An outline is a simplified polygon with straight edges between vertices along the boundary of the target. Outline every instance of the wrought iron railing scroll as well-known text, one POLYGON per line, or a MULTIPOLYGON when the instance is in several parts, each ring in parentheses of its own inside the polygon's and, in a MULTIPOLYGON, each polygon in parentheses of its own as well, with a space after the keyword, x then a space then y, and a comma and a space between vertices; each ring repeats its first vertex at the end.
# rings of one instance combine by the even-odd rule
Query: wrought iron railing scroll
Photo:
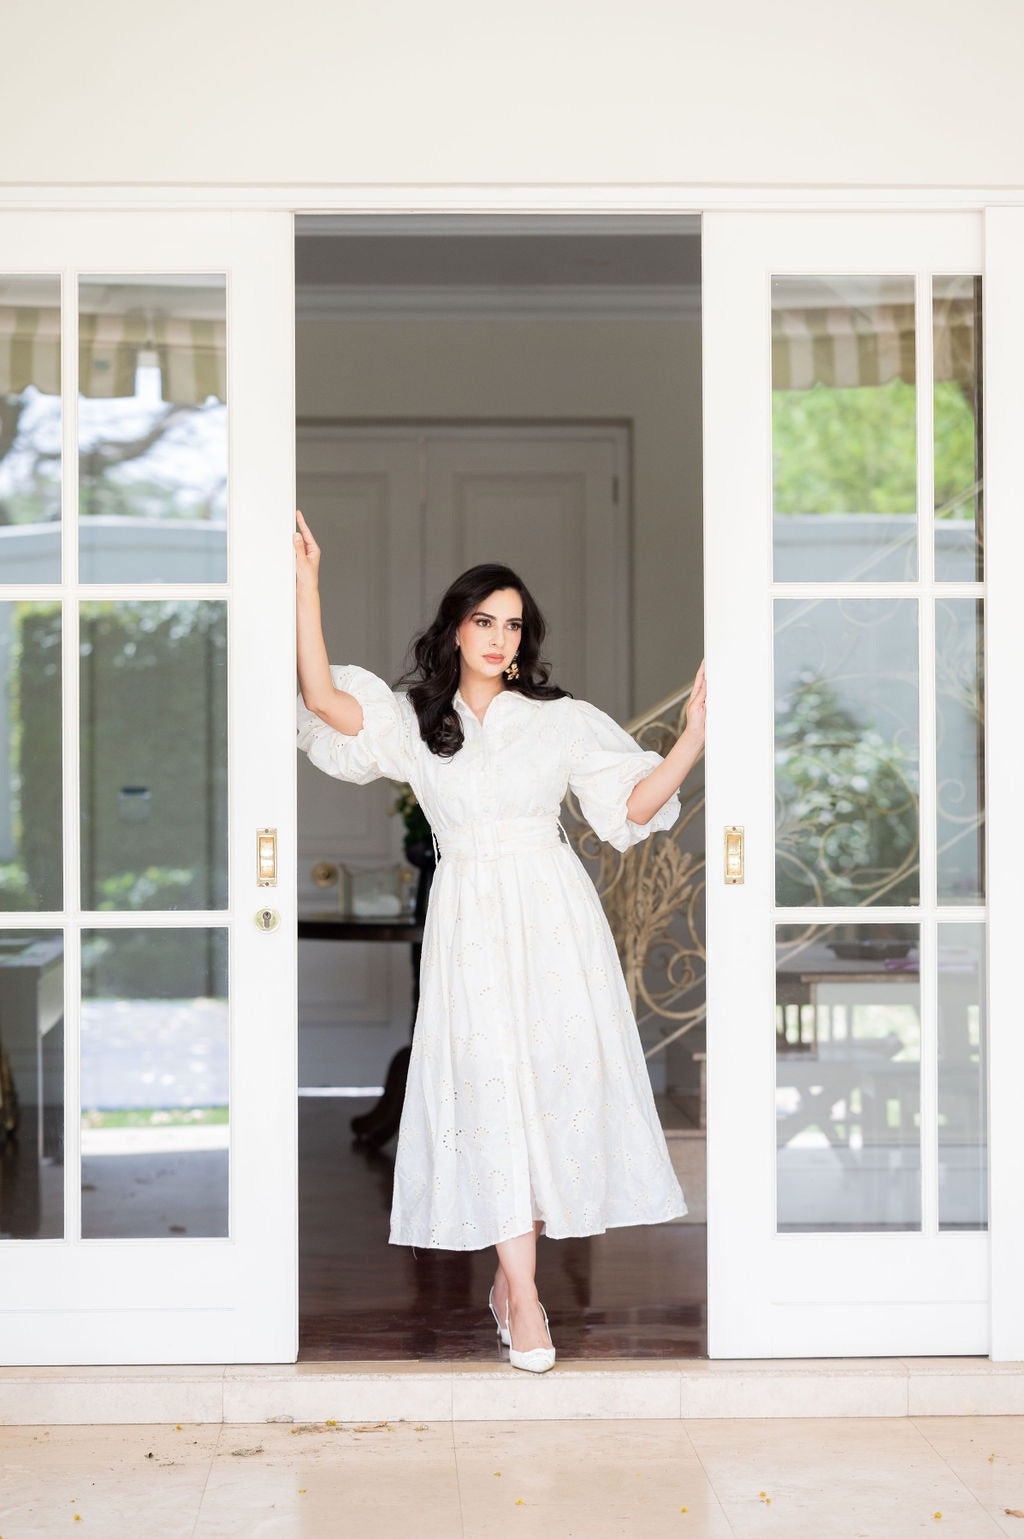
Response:
MULTIPOLYGON (((705 1022, 705 878, 704 783, 702 758, 689 774, 680 794, 681 814, 674 827, 621 853, 599 839, 584 821, 577 800, 571 793, 567 800, 570 838, 596 883, 617 947, 648 1060, 663 1052, 705 1022)), ((624 725, 640 746, 665 754, 682 731, 690 689, 686 686, 624 725)))

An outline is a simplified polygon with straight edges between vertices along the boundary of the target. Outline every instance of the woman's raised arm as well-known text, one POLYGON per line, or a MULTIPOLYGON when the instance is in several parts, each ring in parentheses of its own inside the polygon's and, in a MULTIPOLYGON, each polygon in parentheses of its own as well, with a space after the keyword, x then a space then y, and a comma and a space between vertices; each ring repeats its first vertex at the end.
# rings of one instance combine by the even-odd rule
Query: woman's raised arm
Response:
POLYGON ((352 695, 335 687, 331 678, 326 646, 323 637, 318 579, 321 552, 301 512, 296 511, 298 529, 293 537, 296 568, 297 662, 300 689, 305 706, 330 726, 345 734, 356 735, 363 727, 363 710, 358 700, 352 695))
POLYGON ((694 679, 687 705, 685 728, 660 765, 656 766, 649 775, 636 784, 627 803, 627 814, 630 820, 641 825, 648 823, 653 816, 680 787, 703 750, 705 737, 706 699, 705 667, 703 659, 694 679))

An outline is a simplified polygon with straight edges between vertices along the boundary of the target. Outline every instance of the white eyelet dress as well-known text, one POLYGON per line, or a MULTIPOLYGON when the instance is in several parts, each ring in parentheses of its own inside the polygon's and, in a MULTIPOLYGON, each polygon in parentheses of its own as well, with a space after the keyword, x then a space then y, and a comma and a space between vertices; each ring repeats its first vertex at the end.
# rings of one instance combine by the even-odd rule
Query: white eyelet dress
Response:
POLYGON ((440 853, 425 920, 418 1009, 395 1163, 390 1242, 455 1250, 475 1250, 528 1231, 538 1218, 551 1238, 599 1234, 609 1227, 663 1222, 686 1213, 686 1204, 669 1159, 616 947, 592 880, 559 829, 558 814, 568 787, 597 834, 620 850, 674 824, 681 811, 677 794, 643 827, 627 820, 626 801, 634 785, 662 759, 642 749, 612 718, 582 699, 532 701, 509 687, 490 701, 482 724, 456 691, 465 745, 449 760, 429 752, 408 697, 363 668, 333 666, 333 682, 361 702, 365 723, 357 735, 340 734, 299 703, 299 746, 319 769, 360 785, 381 777, 410 783, 435 834, 440 853))

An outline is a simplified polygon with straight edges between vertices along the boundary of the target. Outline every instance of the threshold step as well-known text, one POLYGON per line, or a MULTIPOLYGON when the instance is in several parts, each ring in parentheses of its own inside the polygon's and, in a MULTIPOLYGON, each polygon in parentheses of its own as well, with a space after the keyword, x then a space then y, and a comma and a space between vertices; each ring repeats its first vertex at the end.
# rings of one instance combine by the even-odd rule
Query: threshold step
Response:
POLYGON ((607 1419, 672 1419, 1024 1415, 1024 1363, 996 1363, 984 1358, 882 1359, 563 1362, 545 1375, 530 1375, 500 1363, 380 1363, 87 1367, 0 1367, 0 1425, 206 1424, 416 1421, 473 1421, 607 1419))

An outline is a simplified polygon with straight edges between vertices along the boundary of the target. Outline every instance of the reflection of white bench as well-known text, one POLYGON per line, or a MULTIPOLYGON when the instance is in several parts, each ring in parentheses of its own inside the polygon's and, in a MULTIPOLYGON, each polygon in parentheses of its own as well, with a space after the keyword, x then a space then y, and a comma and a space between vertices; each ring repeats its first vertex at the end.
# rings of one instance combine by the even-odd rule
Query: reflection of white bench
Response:
MULTIPOLYGON (((920 983, 916 955, 893 956, 888 967, 870 954, 863 959, 838 956, 821 943, 806 945, 780 960, 777 975, 776 1097, 779 1229, 914 1228, 920 1220, 921 1140, 920 983)), ((981 998, 976 957, 940 947, 937 1035, 938 1067, 938 1153, 942 1222, 976 1227, 983 1218, 985 1167, 984 1086, 971 1020, 981 998)))

